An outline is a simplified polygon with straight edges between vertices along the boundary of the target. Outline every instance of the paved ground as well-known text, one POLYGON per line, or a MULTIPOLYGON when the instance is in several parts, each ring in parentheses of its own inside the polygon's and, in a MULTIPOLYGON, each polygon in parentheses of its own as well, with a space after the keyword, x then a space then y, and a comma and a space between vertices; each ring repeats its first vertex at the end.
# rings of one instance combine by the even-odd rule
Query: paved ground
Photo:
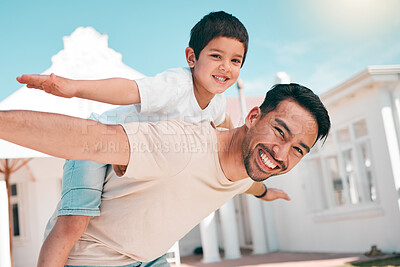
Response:
MULTIPOLYGON (((181 258, 181 267, 232 267, 236 266, 249 267, 318 267, 339 266, 350 262, 371 260, 376 258, 370 258, 360 254, 345 254, 323 253, 308 253, 276 252, 260 255, 251 255, 245 252, 244 251, 242 259, 222 261, 224 262, 206 264, 202 263, 202 256, 190 256, 181 258)), ((175 266, 172 263, 171 266, 175 266)))

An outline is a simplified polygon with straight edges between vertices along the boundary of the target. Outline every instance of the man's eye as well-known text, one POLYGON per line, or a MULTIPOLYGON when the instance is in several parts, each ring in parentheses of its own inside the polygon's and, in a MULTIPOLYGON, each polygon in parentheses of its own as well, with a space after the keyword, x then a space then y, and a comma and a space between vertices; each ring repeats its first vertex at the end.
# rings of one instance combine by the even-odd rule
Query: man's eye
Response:
POLYGON ((280 135, 284 138, 284 133, 280 128, 276 127, 275 128, 280 135))
POLYGON ((302 155, 304 154, 302 150, 303 149, 301 149, 298 147, 294 147, 295 150, 302 155))

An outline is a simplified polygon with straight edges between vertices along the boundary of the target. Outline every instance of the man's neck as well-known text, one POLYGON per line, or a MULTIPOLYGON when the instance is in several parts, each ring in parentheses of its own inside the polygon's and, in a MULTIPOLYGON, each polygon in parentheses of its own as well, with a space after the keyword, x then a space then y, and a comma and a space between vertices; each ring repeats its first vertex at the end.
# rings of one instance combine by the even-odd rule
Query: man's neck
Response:
POLYGON ((230 181, 234 182, 248 177, 244 164, 243 159, 241 147, 242 145, 243 139, 246 133, 247 129, 244 125, 243 127, 233 129, 228 131, 217 131, 218 151, 218 155, 220 164, 224 174, 230 181))

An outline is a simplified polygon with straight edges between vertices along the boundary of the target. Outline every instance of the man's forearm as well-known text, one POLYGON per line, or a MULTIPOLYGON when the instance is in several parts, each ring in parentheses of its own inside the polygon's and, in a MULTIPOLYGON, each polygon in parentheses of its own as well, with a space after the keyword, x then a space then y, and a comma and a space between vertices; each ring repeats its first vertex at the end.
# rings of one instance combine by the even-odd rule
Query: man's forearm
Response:
POLYGON ((80 160, 91 160, 105 163, 126 165, 129 159, 129 149, 114 150, 110 151, 104 148, 110 142, 114 142, 118 143, 118 147, 127 147, 127 138, 121 126, 117 125, 104 125, 97 122, 58 114, 29 111, 20 111, 0 111, 0 138, 13 143, 45 153, 56 157, 80 160))

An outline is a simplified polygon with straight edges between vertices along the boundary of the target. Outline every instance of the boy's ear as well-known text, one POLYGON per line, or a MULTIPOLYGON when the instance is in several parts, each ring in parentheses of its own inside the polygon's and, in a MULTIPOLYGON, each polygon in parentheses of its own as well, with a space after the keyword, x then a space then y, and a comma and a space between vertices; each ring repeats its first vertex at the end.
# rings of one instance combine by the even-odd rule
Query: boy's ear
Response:
POLYGON ((188 46, 185 50, 185 54, 187 62, 189 67, 192 68, 195 66, 196 59, 195 54, 193 48, 189 47, 188 46))

